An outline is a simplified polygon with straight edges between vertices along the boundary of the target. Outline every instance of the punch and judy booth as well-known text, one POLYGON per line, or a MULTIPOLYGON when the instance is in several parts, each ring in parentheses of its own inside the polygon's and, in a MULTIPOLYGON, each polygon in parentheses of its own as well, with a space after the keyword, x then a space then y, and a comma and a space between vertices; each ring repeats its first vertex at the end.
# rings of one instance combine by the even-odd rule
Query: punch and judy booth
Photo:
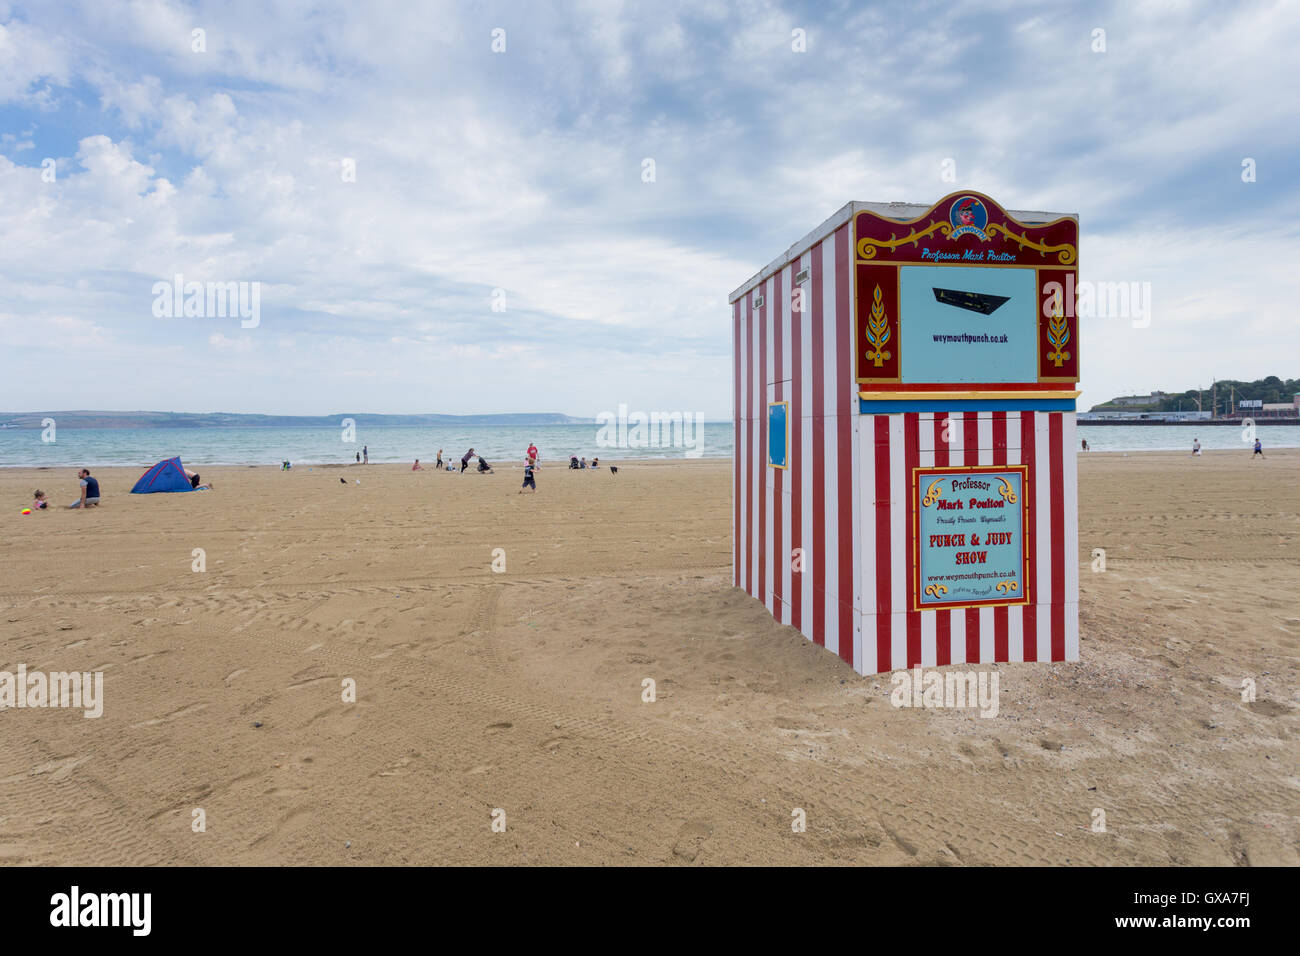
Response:
POLYGON ((1078 223, 1074 215, 1005 210, 987 196, 963 191, 931 205, 851 202, 733 293, 734 377, 733 571, 735 585, 764 603, 774 616, 867 674, 910 667, 1002 661, 1078 660, 1078 576, 1075 408, 1079 367, 1078 323, 1075 307, 1078 223))

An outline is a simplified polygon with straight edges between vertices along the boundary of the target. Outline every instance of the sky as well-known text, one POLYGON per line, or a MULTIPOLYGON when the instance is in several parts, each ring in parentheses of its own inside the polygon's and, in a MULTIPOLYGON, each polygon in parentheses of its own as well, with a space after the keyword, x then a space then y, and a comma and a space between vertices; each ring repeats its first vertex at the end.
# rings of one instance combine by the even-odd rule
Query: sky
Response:
POLYGON ((1300 324, 1294 319, 1300 257, 1300 4, 1279 2, 962 3, 600 2, 352 2, 0 2, 0 410, 135 409, 289 414, 554 411, 585 417, 626 406, 731 417, 731 291, 849 200, 932 203, 957 190, 983 191, 1007 207, 1079 214, 1081 281, 1135 283, 1150 290, 1150 317, 1084 319, 1080 409, 1117 395, 1208 386, 1212 379, 1300 375, 1300 324), (258 283, 257 325, 235 316, 160 316, 156 282, 258 283))

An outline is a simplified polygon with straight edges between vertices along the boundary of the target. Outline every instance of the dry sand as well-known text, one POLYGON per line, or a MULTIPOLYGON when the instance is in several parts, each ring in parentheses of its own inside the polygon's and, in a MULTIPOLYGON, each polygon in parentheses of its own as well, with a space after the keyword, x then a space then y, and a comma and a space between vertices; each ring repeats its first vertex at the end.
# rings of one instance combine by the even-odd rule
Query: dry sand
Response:
POLYGON ((518 467, 485 476, 410 471, 408 466, 201 469, 215 492, 128 497, 139 469, 102 469, 103 507, 20 517, 38 484, 59 504, 76 497, 73 470, 1 470, 0 669, 104 671, 103 717, 59 709, 0 710, 0 862, 12 864, 818 864, 1297 864, 1297 654, 1300 620, 1300 452, 1271 450, 1265 462, 1242 453, 1085 455, 1080 460, 1082 663, 1000 665, 1001 713, 891 708, 889 675, 861 678, 729 585, 729 464, 721 462, 623 464, 619 475, 543 468, 537 496, 518 496, 518 467), (1106 573, 1090 573, 1092 548, 1106 549, 1106 573), (1243 704, 1240 682, 1254 677, 1258 700, 1243 704), (657 703, 641 702, 645 677, 657 681, 657 703), (1106 833, 1091 833, 1094 807, 1106 811, 1106 833), (356 680, 357 703, 342 702, 343 679, 356 680), (807 832, 792 832, 792 809, 806 811, 807 832), (505 549, 506 572, 492 573, 494 548, 505 549), (205 811, 207 832, 192 832, 193 809, 205 811), (192 571, 194 548, 206 551, 206 572, 192 571), (490 829, 495 808, 505 810, 505 833, 490 829))

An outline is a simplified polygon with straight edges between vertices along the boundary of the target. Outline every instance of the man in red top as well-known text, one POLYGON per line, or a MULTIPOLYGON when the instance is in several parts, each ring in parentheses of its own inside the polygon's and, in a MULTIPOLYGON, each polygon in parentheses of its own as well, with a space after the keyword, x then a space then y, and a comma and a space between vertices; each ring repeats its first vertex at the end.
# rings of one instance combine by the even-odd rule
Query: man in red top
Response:
POLYGON ((527 451, 527 457, 535 462, 538 458, 538 450, 534 443, 531 441, 527 451))

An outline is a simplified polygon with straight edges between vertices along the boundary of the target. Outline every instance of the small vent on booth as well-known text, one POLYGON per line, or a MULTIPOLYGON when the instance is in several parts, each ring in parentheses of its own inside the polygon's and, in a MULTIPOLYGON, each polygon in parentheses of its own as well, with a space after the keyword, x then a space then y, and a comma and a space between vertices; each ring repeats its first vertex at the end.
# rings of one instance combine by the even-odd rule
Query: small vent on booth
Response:
POLYGON ((796 274, 794 281, 796 285, 802 284, 808 280, 810 276, 810 269, 804 269, 796 274))
POLYGON ((755 309, 763 307, 764 302, 764 298, 761 294, 754 296, 754 307, 755 309))

